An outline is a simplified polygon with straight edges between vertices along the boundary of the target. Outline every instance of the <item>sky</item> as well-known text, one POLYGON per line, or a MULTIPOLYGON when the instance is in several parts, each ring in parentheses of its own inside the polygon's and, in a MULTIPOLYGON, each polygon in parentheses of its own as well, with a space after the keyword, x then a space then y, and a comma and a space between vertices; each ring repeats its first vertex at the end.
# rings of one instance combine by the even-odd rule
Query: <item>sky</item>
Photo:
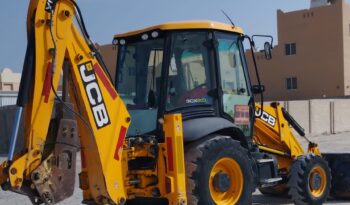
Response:
MULTIPOLYGON (((225 16, 221 12, 222 8, 231 18, 235 24, 243 28, 246 34, 250 35, 255 34, 266 34, 273 35, 277 42, 277 25, 276 12, 278 8, 285 12, 309 8, 311 0, 204 0, 100 0, 77 0, 83 14, 88 31, 93 41, 101 45, 111 43, 114 34, 121 33, 150 26, 153 25, 170 21, 187 20, 212 20, 229 23, 225 16)), ((20 72, 22 69, 27 41, 26 38, 26 21, 27 9, 29 0, 1 0, 0 15, 0 71, 7 66, 16 72, 20 72)))

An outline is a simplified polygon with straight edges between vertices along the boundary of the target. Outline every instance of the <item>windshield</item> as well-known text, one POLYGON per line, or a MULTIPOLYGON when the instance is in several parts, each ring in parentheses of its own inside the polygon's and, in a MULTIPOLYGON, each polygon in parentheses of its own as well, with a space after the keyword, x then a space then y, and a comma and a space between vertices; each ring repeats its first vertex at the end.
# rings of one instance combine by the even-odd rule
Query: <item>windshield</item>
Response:
POLYGON ((218 41, 218 45, 219 59, 221 78, 221 85, 224 93, 245 96, 249 96, 247 84, 244 67, 242 59, 243 58, 238 39, 238 36, 230 34, 220 33, 219 32, 216 34, 218 41))
POLYGON ((132 122, 128 134, 133 135, 143 134, 155 130, 156 126, 158 106, 157 107, 160 86, 159 88, 163 56, 164 39, 160 38, 158 39, 154 39, 141 41, 120 45, 119 49, 117 71, 118 71, 117 78, 117 89, 132 117, 132 122))
POLYGON ((189 31, 187 32, 174 32, 171 50, 171 59, 169 68, 168 93, 167 110, 196 106, 206 106, 212 104, 212 98, 207 95, 207 93, 211 88, 212 85, 210 76, 209 50, 206 43, 211 35, 211 32, 207 31, 189 31))

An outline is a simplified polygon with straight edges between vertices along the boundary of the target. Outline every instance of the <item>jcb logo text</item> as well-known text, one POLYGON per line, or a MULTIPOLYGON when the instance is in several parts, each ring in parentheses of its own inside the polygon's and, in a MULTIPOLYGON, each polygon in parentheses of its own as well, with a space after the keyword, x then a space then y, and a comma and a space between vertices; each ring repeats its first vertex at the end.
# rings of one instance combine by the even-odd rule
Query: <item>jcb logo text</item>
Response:
POLYGON ((97 128, 102 128, 110 124, 110 120, 107 111, 103 98, 100 88, 97 81, 96 76, 92 67, 92 66, 91 62, 80 65, 79 68, 80 74, 83 82, 86 93, 96 124, 97 128))

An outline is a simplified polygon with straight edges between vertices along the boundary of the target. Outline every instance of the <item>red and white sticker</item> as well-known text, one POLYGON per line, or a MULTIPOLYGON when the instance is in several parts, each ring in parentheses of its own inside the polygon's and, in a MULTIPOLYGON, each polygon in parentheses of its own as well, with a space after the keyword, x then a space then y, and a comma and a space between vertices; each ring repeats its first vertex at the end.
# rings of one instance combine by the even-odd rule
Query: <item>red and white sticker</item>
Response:
POLYGON ((250 110, 248 105, 235 105, 234 109, 235 111, 234 120, 235 124, 240 125, 250 125, 250 119, 249 110, 250 110))

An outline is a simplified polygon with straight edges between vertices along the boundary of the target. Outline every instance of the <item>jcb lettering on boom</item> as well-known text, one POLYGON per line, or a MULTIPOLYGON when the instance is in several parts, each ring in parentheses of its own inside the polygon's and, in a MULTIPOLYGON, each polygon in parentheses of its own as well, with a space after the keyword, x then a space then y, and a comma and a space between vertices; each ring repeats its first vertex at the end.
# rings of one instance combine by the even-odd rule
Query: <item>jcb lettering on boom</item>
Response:
MULTIPOLYGON (((273 127, 275 126, 276 122, 276 118, 264 111, 263 112, 260 118, 265 122, 273 127)), ((262 110, 261 109, 257 109, 255 114, 256 116, 260 116, 262 110)))
POLYGON ((53 10, 54 10, 54 8, 56 4, 57 0, 47 0, 46 3, 45 11, 50 12, 53 10))
POLYGON ((106 108, 100 88, 98 84, 94 70, 91 62, 90 62, 83 64, 79 65, 79 69, 80 73, 89 102, 96 124, 97 128, 102 128, 110 124, 110 121, 106 108))

